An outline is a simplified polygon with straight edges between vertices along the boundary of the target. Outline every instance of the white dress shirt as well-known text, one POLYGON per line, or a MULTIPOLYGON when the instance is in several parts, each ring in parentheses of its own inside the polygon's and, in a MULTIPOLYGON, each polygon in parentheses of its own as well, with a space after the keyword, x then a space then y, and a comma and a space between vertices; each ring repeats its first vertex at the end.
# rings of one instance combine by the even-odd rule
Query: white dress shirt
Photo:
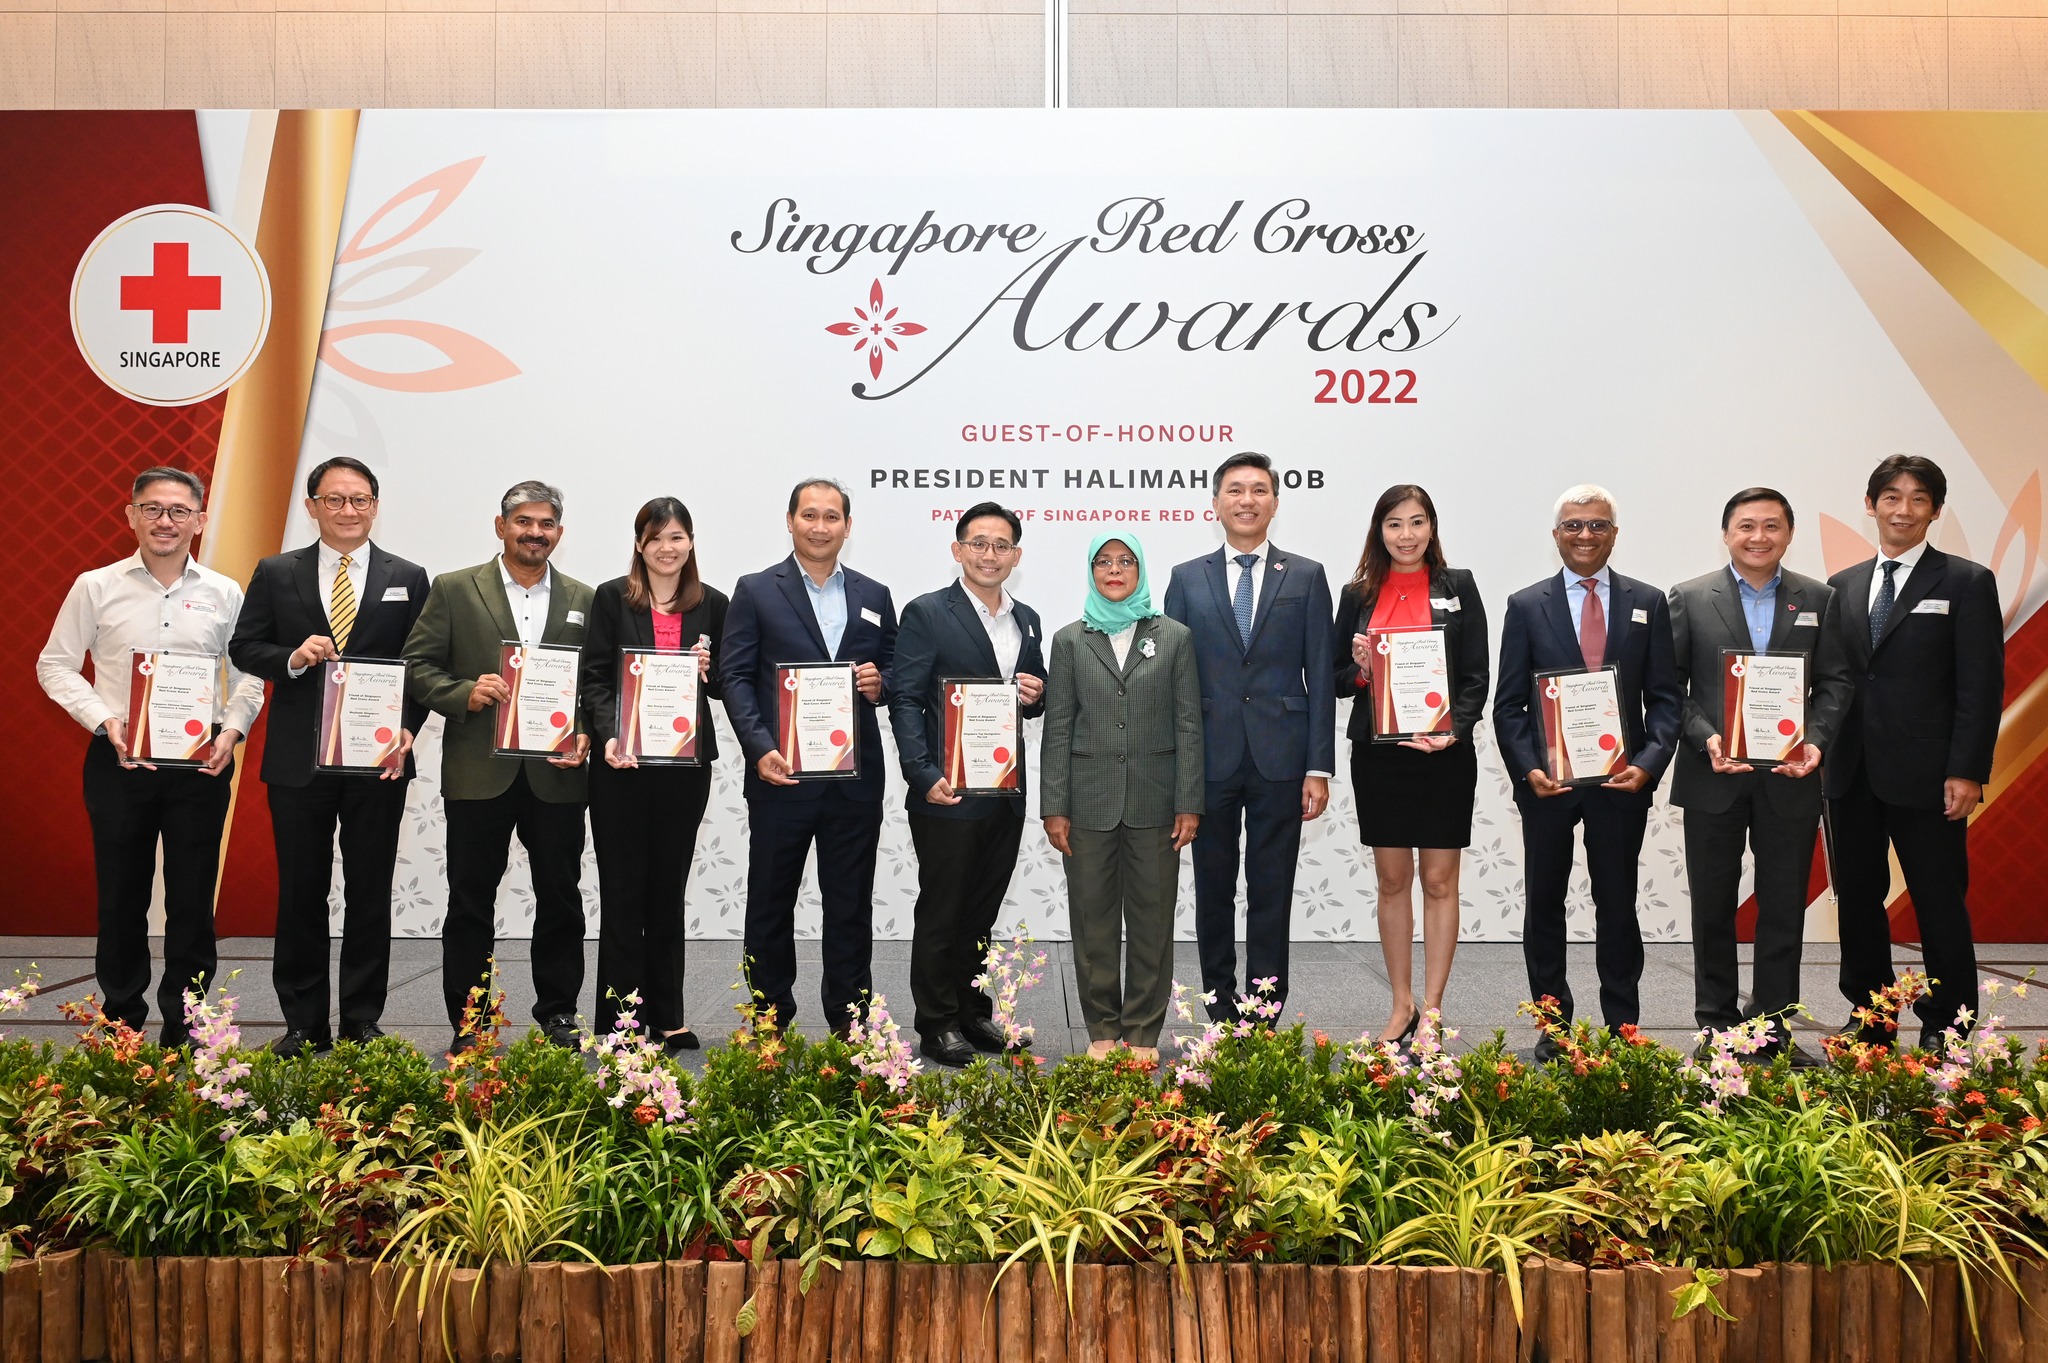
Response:
MULTIPOLYGON (((1582 626, 1587 589, 1580 584, 1587 574, 1580 574, 1567 567, 1561 571, 1567 594, 1567 603, 1576 637, 1582 626)), ((1611 600, 1611 575, 1609 567, 1605 565, 1591 575, 1596 581, 1595 587, 1602 610, 1602 617, 1611 630, 1612 619, 1611 600)))
POLYGON ((1880 550, 1872 575, 1872 579, 1866 604, 1867 609, 1874 608, 1884 581, 1883 565, 1887 562, 1895 562, 1900 566, 1893 572, 1894 599, 1904 591, 1906 581, 1929 547, 1925 539, 1899 555, 1895 559, 1889 558, 1880 550))
POLYGON ((1022 632, 1014 612, 1015 603, 1006 590, 1000 592, 1000 609, 992 613, 976 592, 969 589, 967 594, 988 636, 997 659, 1001 675, 1006 679, 1014 679, 1023 643, 1022 632))
POLYGON ((65 598, 37 664, 38 678, 46 693, 89 731, 98 731, 109 719, 127 723, 133 650, 167 651, 216 656, 227 666, 226 702, 219 711, 220 726, 247 735, 263 703, 262 679, 236 670, 226 657, 243 597, 242 589, 230 577, 199 565, 188 556, 181 577, 168 590, 151 575, 140 550, 126 559, 79 575, 65 598), (93 662, 94 680, 88 683, 81 669, 88 654, 93 662))
MULTIPOLYGON (((331 611, 333 589, 343 552, 320 540, 317 552, 316 588, 323 613, 331 611)), ((371 543, 367 543, 349 552, 351 562, 347 572, 359 619, 365 604, 364 597, 368 558, 371 552, 371 543)), ((287 664, 288 675, 295 679, 308 669, 287 664)))
POLYGON ((1251 551, 1241 551, 1226 543, 1223 548, 1226 579, 1226 606, 1234 604, 1241 575, 1247 570, 1237 562, 1238 554, 1247 552, 1256 556, 1256 562, 1248 569, 1252 574, 1252 607, 1255 620, 1259 600, 1266 578, 1270 556, 1270 541, 1265 541, 1251 551))
POLYGON ((498 565, 511 613, 517 627, 519 642, 529 647, 541 643, 550 608, 552 583, 552 565, 545 567, 540 581, 531 588, 521 585, 512 577, 501 556, 498 565))

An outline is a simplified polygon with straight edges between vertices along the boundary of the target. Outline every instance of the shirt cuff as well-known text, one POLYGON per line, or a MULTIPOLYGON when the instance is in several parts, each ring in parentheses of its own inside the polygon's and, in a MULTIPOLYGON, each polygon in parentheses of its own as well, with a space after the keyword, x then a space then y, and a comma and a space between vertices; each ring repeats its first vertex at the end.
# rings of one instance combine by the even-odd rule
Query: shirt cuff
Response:
POLYGON ((1308 777, 1318 777, 1326 780, 1332 778, 1332 772, 1309 770, 1304 774, 1308 777))
POLYGON ((302 676, 309 670, 311 665, 304 667, 293 667, 288 662, 287 671, 289 679, 296 679, 302 676))

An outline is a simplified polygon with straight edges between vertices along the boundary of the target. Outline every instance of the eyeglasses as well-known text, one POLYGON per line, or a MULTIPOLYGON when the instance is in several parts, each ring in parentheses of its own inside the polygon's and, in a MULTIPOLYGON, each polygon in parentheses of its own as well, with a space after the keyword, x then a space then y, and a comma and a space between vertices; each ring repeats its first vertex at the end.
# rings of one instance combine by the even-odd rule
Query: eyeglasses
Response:
POLYGON ((152 522, 165 518, 174 524, 181 525, 198 513, 196 509, 177 505, 163 505, 155 503, 139 503, 130 505, 144 520, 152 522))
POLYGON ((1008 541, 977 538, 963 542, 965 548, 977 555, 993 554, 999 557, 1007 556, 1015 551, 1018 546, 1008 541))
POLYGON ((1556 529, 1568 535, 1576 536, 1588 532, 1596 536, 1605 536, 1616 529, 1616 523, 1611 520, 1603 519, 1583 520, 1573 519, 1559 522, 1556 529))
POLYGON ((1093 559, 1092 567, 1096 570, 1115 569, 1127 571, 1136 569, 1139 565, 1135 558, 1127 556, 1112 558, 1105 556, 1093 559))
POLYGON ((312 499, 318 502, 330 512, 339 512, 346 507, 351 507, 359 512, 366 511, 376 505, 378 500, 376 496, 367 494, 345 495, 337 493, 331 493, 312 499))

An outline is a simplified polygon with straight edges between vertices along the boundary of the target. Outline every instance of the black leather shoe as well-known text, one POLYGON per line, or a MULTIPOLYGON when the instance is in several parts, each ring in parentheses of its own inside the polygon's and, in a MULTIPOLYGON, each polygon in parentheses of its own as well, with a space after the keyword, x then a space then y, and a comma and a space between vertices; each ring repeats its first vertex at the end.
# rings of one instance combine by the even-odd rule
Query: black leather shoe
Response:
POLYGON ((921 1055, 941 1065, 958 1068, 971 1064, 977 1057, 977 1052, 958 1028, 948 1028, 922 1040, 920 1047, 921 1055))
POLYGON ((478 1038, 474 1033, 464 1032, 457 1032, 445 1053, 451 1058, 476 1049, 478 1045, 478 1038))
POLYGON ((700 1049, 701 1043, 696 1034, 687 1027, 661 1037, 661 1044, 665 1053, 672 1056, 683 1050, 694 1051, 700 1049))
POLYGON ((1007 1039, 1002 1029, 990 1019, 973 1016, 963 1020, 958 1029, 974 1049, 985 1053, 1000 1054, 1009 1049, 1007 1039))
POLYGON ((569 1015, 558 1015, 540 1020, 539 1026, 545 1038, 553 1045, 570 1050, 580 1050, 581 1036, 576 1025, 576 1019, 569 1015))
POLYGON ((273 1053, 287 1057, 298 1057, 306 1054, 324 1052, 331 1049, 331 1039, 326 1032, 316 1032, 292 1027, 271 1043, 270 1049, 273 1053))
POLYGON ((1533 1063, 1539 1067, 1560 1057, 1561 1049, 1556 1041, 1548 1034, 1543 1034, 1539 1038, 1534 1049, 1533 1063))
POLYGON ((344 1041, 359 1043, 366 1043, 387 1035, 375 1021, 355 1024, 344 1024, 339 1030, 339 1038, 344 1041))
POLYGON ((179 1048, 189 1045, 192 1040, 189 1030, 181 1024, 174 1026, 167 1023, 160 1031, 158 1042, 159 1046, 166 1050, 179 1048))

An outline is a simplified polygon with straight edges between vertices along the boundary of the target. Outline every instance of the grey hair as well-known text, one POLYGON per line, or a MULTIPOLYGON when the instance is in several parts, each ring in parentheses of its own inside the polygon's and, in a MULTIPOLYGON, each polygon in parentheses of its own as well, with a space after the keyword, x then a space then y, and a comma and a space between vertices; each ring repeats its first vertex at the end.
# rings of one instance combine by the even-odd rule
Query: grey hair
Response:
POLYGON ((1609 506, 1611 519, 1618 525, 1619 519, 1618 502, 1610 491, 1596 484, 1583 483, 1566 489, 1558 498, 1553 513, 1553 524, 1562 519, 1565 511, 1569 507, 1583 506, 1595 502, 1603 502, 1609 506))
POLYGON ((557 520, 561 519, 563 514, 563 495, 559 489, 539 480, 525 480, 508 489, 501 500, 501 516, 509 517, 518 506, 535 503, 547 503, 557 520))

